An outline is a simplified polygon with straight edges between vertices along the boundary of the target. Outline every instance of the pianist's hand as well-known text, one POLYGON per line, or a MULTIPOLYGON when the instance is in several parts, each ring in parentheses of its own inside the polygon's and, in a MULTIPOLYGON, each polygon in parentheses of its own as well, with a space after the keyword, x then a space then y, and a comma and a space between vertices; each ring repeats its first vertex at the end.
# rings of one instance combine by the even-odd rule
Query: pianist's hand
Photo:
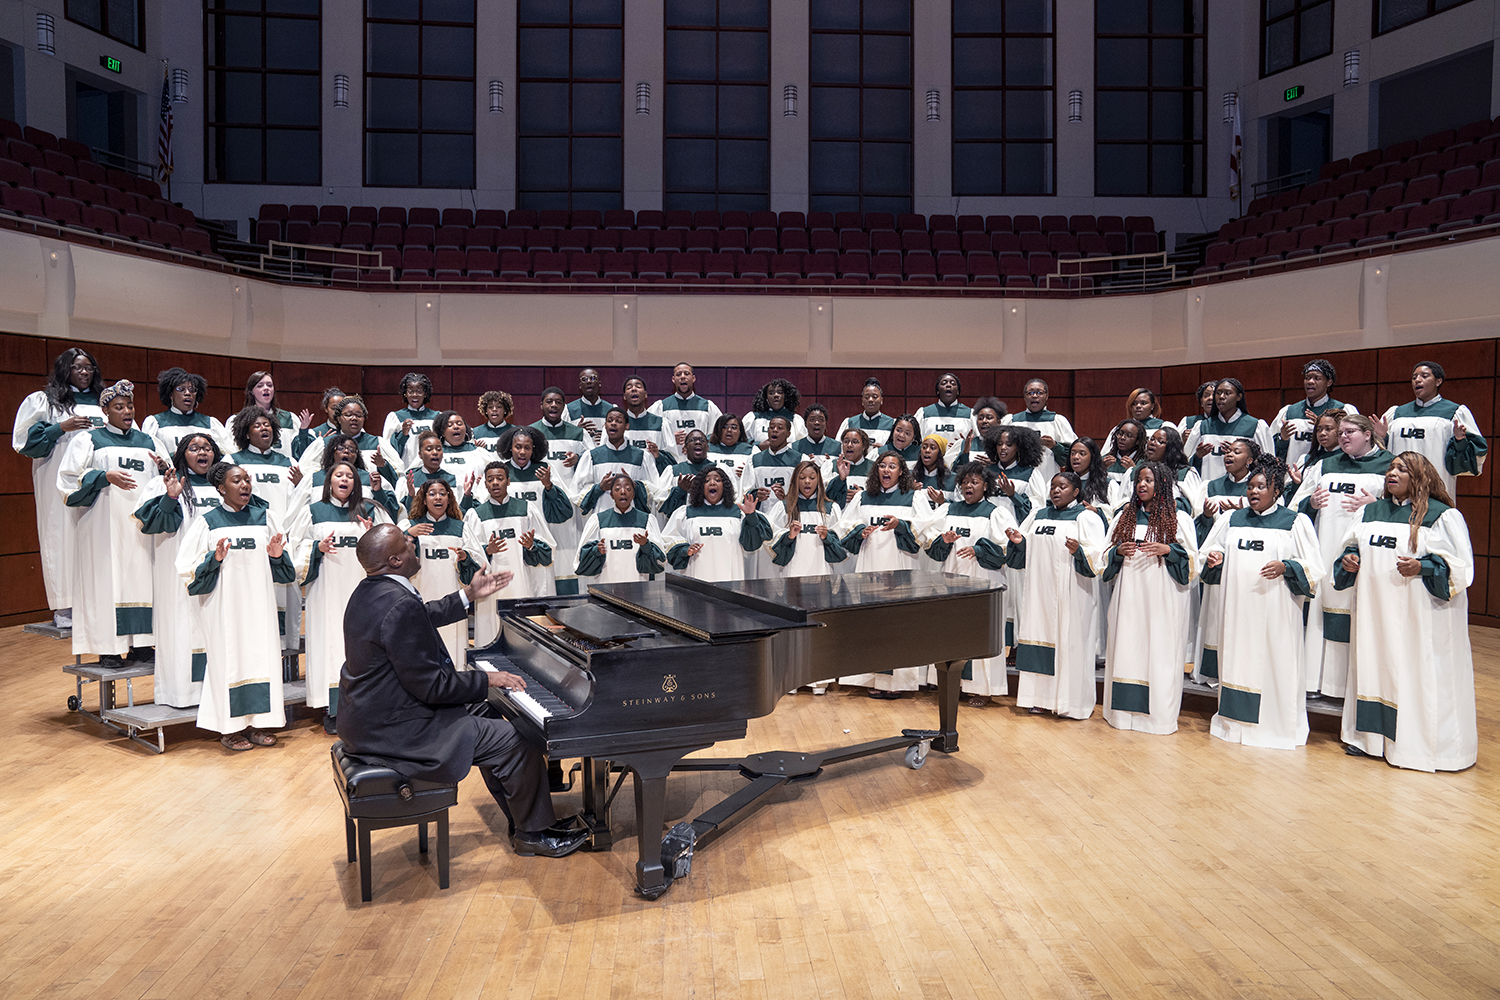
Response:
POLYGON ((524 691, 527 686, 525 680, 517 675, 502 671, 497 671, 487 674, 488 683, 489 687, 499 687, 514 691, 524 691))
POLYGON ((487 572, 482 570, 474 575, 470 583, 463 589, 472 604, 494 594, 510 584, 514 575, 511 571, 487 572))

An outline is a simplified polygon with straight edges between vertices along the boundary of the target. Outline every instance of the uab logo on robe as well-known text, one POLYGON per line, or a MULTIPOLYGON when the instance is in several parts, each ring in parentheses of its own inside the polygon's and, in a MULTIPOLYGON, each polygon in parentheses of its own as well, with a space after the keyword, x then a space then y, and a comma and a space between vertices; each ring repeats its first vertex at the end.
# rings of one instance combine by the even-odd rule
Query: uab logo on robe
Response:
POLYGON ((611 540, 609 542, 609 548, 612 550, 629 550, 633 549, 634 544, 632 539, 611 540))
POLYGON ((1247 539, 1243 538, 1238 541, 1237 548, 1242 550, 1255 551, 1264 551, 1264 541, 1259 539, 1247 539))
POLYGON ((784 476, 768 477, 765 484, 766 488, 770 488, 779 485, 785 489, 787 485, 787 481, 784 476))
POLYGON ((1397 539, 1393 536, 1382 536, 1372 535, 1369 539, 1369 544, 1375 548, 1386 548, 1394 550, 1397 546, 1397 539))
POLYGON ((429 551, 425 554, 426 558, 433 559, 447 560, 452 558, 451 552, 448 548, 444 547, 429 551))
POLYGON ((145 468, 144 461, 141 459, 121 457, 117 459, 117 464, 120 468, 133 471, 143 472, 145 468))
POLYGON ((1055 535, 1056 531, 1056 525, 1037 525, 1034 534, 1039 536, 1044 535, 1055 535))
POLYGON ((696 422, 690 418, 679 418, 674 421, 675 428, 680 429, 692 429, 696 428, 696 422))
POLYGON ((260 473, 255 475, 255 482, 260 483, 280 483, 280 475, 276 473, 260 473))
POLYGON ((356 548, 358 543, 358 536, 336 536, 333 543, 333 548, 356 548))
POLYGON ((960 526, 956 526, 951 528, 958 537, 967 538, 971 536, 971 528, 960 526))
POLYGON ((1425 439, 1425 428, 1403 427, 1398 435, 1402 438, 1413 439, 1425 439))
POLYGON ((529 502, 540 502, 540 494, 534 491, 520 492, 519 491, 512 494, 517 498, 529 502))
POLYGON ((247 550, 254 551, 257 547, 257 543, 255 538, 251 537, 230 538, 229 550, 247 550))
POLYGON ((1301 442, 1307 442, 1312 440, 1314 434, 1310 431, 1299 431, 1294 433, 1293 440, 1301 442))
POLYGON ((722 528, 718 526, 700 526, 698 532, 699 536, 722 536, 723 532, 722 528))
POLYGON ((516 537, 516 532, 514 528, 498 528, 493 533, 494 536, 503 539, 511 539, 516 537))
POLYGON ((548 455, 549 462, 564 462, 572 452, 564 448, 551 451, 548 455))
POLYGON ((1345 483, 1336 483, 1327 487, 1329 493, 1338 493, 1347 494, 1352 496, 1355 492, 1355 484, 1350 481, 1345 483))

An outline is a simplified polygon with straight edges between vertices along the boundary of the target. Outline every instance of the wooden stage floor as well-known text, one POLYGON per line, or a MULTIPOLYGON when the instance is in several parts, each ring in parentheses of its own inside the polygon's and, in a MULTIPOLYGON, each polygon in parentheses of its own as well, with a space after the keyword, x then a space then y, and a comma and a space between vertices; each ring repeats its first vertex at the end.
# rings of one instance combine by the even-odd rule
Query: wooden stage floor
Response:
MULTIPOLYGON (((654 904, 631 895, 636 843, 626 787, 615 805, 622 838, 611 853, 521 860, 503 842, 504 823, 477 776, 465 780, 453 816, 452 888, 439 891, 433 861, 418 861, 414 830, 375 832, 374 903, 360 904, 357 868, 346 863, 340 807, 319 720, 304 712, 273 747, 234 755, 190 725, 169 732, 167 754, 157 757, 66 709, 65 644, 12 629, 0 631, 0 689, 8 741, 0 750, 0 997, 258 998, 742 998, 997 997, 1439 998, 1500 996, 1500 632, 1475 628, 1481 762, 1466 773, 1427 775, 1345 756, 1335 738, 1316 732, 1302 751, 1249 750, 1209 739, 1206 714, 1185 713, 1174 737, 1116 733, 1099 718, 1077 723, 1019 714, 1010 703, 959 713, 963 752, 909 771, 895 754, 834 767, 818 781, 782 790, 696 858, 693 874, 654 904)), ((887 703, 837 692, 789 697, 740 744, 717 746, 715 755, 837 746, 935 721, 933 696, 887 703)), ((689 773, 672 781, 668 822, 695 815, 740 786, 735 773, 689 773)), ((575 811, 577 796, 559 796, 559 812, 575 811)))

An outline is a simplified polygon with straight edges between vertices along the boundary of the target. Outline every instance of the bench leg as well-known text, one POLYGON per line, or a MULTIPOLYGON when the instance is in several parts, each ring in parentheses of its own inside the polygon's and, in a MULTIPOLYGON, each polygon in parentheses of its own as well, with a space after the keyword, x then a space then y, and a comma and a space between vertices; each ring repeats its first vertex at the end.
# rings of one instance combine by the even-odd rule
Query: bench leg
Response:
POLYGON ((449 885, 449 823, 448 810, 444 809, 437 818, 437 852, 440 889, 447 889, 449 885))
POLYGON ((417 824, 419 834, 418 838, 419 852, 424 854, 428 852, 428 835, 427 824, 425 821, 417 824))
POLYGON ((361 889, 361 899, 365 902, 372 901, 371 842, 369 827, 362 823, 358 823, 358 843, 361 889))
POLYGON ((346 813, 345 820, 347 854, 348 856, 348 863, 352 864, 356 862, 358 858, 356 851, 356 834, 354 821, 346 813))

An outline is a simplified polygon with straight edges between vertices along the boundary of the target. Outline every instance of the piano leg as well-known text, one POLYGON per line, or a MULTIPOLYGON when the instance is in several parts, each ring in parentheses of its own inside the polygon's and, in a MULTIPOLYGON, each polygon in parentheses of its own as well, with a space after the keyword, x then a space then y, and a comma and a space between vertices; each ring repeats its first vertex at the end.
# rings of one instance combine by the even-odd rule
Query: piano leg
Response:
POLYGON ((931 749, 946 753, 952 753, 958 750, 957 716, 961 690, 961 678, 964 661, 945 661, 937 664, 938 678, 939 729, 935 731, 917 730, 903 730, 903 736, 927 736, 931 738, 931 749))
POLYGON ((638 861, 636 867, 636 892, 651 901, 659 898, 671 885, 671 880, 662 863, 662 836, 665 825, 665 807, 666 781, 676 763, 685 755, 710 744, 700 746, 669 749, 632 754, 626 759, 617 761, 633 770, 638 844, 638 861))

